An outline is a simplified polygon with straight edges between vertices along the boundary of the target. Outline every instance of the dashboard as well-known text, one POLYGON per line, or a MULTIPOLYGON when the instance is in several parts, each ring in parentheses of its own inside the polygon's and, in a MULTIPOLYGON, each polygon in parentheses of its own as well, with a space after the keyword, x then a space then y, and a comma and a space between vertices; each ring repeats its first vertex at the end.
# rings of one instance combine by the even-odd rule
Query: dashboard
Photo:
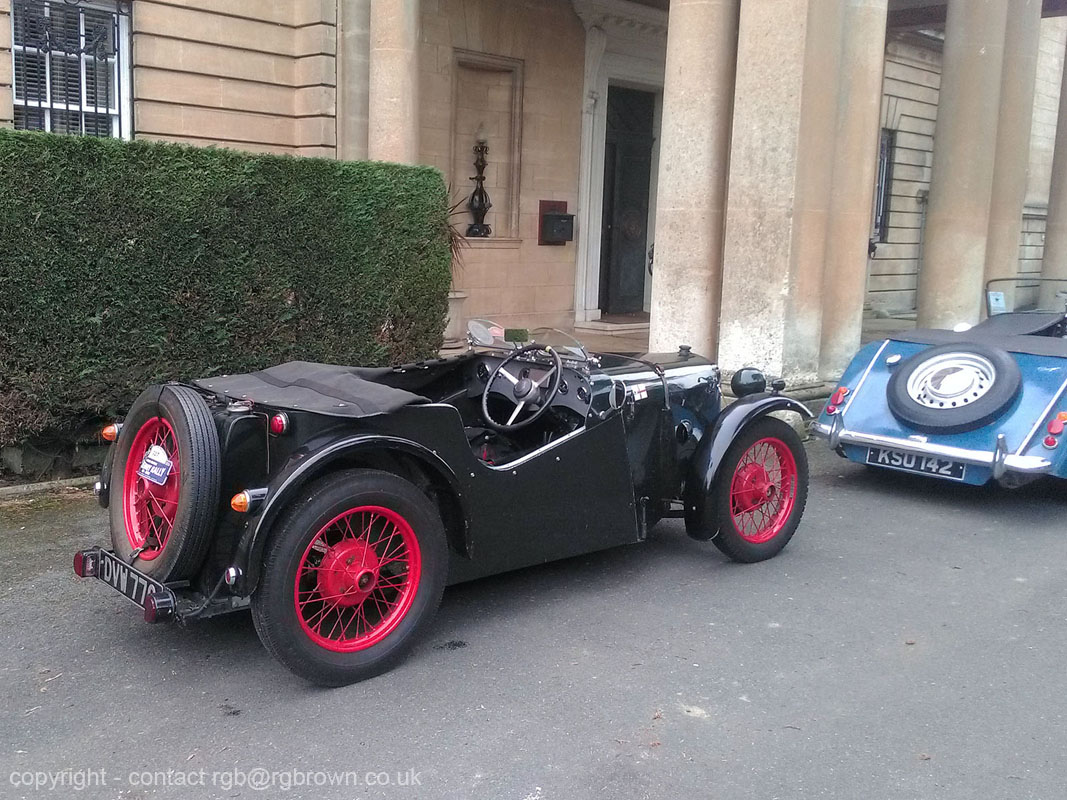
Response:
MULTIPOLYGON (((585 362, 563 359, 563 372, 558 393, 551 403, 553 409, 568 408, 584 419, 588 413, 591 401, 591 387, 585 362)), ((480 396, 494 371, 504 359, 493 355, 484 355, 475 360, 468 384, 470 397, 480 396)), ((527 378, 536 382, 552 370, 551 363, 544 360, 519 358, 508 365, 507 369, 517 378, 527 378)), ((510 399, 510 393, 505 391, 512 386, 505 378, 498 378, 491 392, 510 399)))

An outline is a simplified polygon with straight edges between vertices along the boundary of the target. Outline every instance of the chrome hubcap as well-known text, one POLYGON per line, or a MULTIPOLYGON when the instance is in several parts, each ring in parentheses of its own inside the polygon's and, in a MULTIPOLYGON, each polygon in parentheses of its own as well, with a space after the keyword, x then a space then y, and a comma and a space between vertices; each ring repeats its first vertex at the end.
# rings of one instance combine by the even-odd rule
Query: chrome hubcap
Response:
POLYGON ((907 393, 916 402, 923 406, 934 409, 946 409, 962 407, 972 404, 990 391, 996 376, 995 368, 988 359, 974 353, 946 353, 934 357, 921 364, 910 376, 907 383, 907 393))

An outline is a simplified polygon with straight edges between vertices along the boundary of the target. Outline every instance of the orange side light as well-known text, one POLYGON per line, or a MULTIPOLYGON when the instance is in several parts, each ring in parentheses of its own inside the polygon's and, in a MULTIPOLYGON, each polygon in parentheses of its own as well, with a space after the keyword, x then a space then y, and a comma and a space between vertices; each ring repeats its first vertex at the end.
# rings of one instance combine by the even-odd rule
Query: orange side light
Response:
POLYGON ((248 511, 250 504, 250 497, 247 491, 243 491, 234 495, 231 499, 230 504, 232 509, 239 513, 244 513, 248 511))
POLYGON ((112 423, 103 428, 101 432, 101 437, 108 442, 115 442, 118 438, 120 427, 117 423, 112 423))
POLYGON ((1067 423, 1067 411, 1062 411, 1057 414, 1056 418, 1061 422, 1067 423))

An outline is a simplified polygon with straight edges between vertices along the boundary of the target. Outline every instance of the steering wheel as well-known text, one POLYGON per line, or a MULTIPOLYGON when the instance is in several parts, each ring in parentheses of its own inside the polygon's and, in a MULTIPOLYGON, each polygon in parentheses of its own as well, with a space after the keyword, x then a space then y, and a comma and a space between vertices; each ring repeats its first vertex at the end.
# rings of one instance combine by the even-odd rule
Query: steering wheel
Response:
POLYGON ((510 354, 496 368, 490 376, 483 391, 481 404, 483 416, 488 426, 500 432, 513 431, 530 425, 546 411, 559 390, 563 368, 561 358, 551 346, 532 344, 510 354), (531 352, 539 352, 547 354, 553 362, 551 369, 535 382, 527 377, 518 377, 507 370, 507 366, 521 356, 531 352), (514 407, 506 423, 493 419, 488 407, 488 399, 497 379, 504 379, 509 385, 496 392, 514 403, 514 407), (524 408, 533 409, 532 413, 521 420, 518 419, 524 408))

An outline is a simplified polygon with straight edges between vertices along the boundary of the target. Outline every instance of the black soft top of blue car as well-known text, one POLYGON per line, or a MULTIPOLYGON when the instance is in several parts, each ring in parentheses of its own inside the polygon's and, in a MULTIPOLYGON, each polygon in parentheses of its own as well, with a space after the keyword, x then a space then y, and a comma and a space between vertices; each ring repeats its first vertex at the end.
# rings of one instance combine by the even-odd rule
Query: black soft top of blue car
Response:
POLYGON ((1056 336, 1038 335, 1064 319, 1063 313, 1042 313, 997 314, 968 330, 960 332, 942 329, 918 329, 893 333, 889 338, 900 341, 931 345, 957 344, 963 346, 969 343, 978 343, 996 347, 1010 352, 1067 358, 1067 341, 1056 336))

